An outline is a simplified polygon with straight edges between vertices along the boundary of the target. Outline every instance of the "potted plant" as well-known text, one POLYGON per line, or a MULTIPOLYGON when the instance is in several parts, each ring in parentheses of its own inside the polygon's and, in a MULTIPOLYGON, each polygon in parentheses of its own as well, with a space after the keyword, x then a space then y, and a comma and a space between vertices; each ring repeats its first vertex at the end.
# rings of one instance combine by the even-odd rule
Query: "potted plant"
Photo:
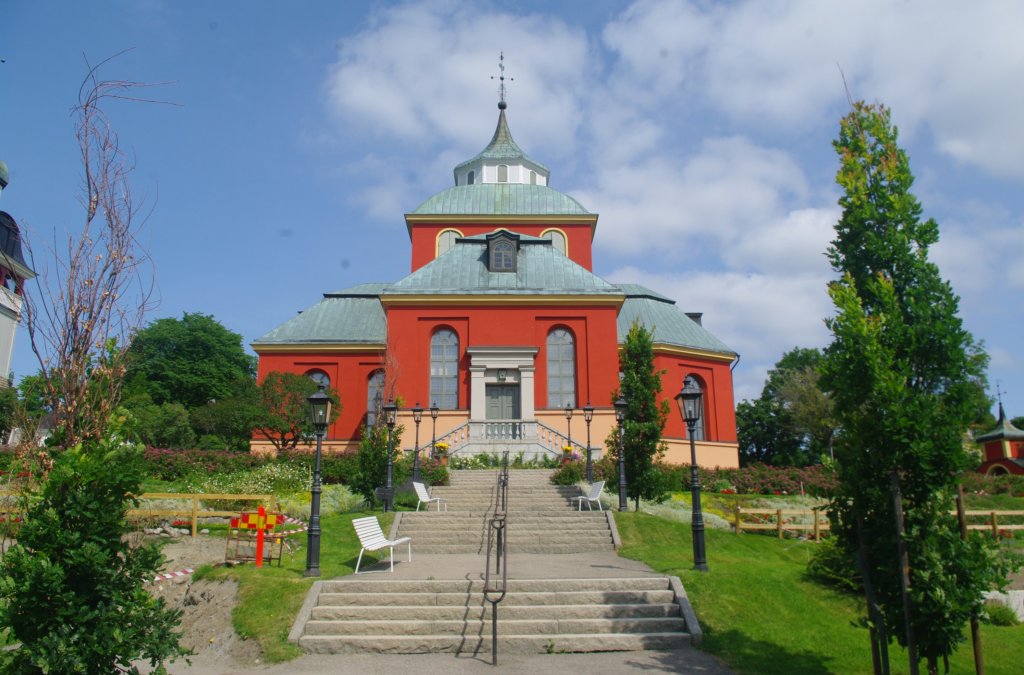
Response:
POLYGON ((449 444, 443 441, 439 441, 434 444, 434 454, 442 466, 447 466, 448 462, 448 454, 449 444))
POLYGON ((573 447, 567 444, 562 447, 562 453, 561 462, 563 466, 573 461, 573 447))

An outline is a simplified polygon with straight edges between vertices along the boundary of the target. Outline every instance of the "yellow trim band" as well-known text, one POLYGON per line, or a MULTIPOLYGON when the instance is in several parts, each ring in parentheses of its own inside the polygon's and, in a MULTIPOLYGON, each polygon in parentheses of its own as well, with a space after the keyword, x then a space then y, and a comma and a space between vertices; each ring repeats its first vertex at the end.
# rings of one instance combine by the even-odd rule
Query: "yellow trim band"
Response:
POLYGON ((361 344, 317 343, 271 344, 261 344, 251 343, 250 345, 257 354, 270 353, 340 353, 363 352, 383 352, 386 348, 386 344, 361 344))
POLYGON ((390 294, 380 296, 382 306, 402 306, 427 304, 432 305, 444 305, 485 306, 497 303, 516 306, 533 305, 552 305, 569 304, 595 306, 600 305, 619 307, 623 304, 626 296, 618 295, 586 296, 576 295, 479 295, 409 294, 403 295, 390 294))

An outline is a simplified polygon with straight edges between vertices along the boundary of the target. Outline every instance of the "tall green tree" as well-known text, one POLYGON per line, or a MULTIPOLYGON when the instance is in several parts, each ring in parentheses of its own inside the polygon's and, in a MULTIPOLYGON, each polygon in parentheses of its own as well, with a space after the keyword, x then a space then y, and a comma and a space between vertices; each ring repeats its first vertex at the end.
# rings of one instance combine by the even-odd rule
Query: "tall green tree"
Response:
POLYGON ((957 473, 966 467, 963 435, 975 412, 973 404, 986 361, 958 316, 958 298, 929 258, 929 247, 939 240, 936 221, 921 219, 922 207, 910 191, 913 180, 907 156, 897 144, 897 132, 885 107, 858 102, 841 122, 839 136, 833 145, 841 160, 836 182, 843 188, 842 213, 827 257, 841 278, 828 287, 837 313, 826 322, 833 334, 822 369, 823 383, 833 399, 839 431, 835 446, 840 488, 831 504, 838 542, 850 560, 862 553, 863 572, 873 588, 885 634, 905 645, 912 638, 919 658, 925 658, 930 672, 937 672, 938 659, 953 652, 963 639, 965 622, 982 607, 982 592, 1005 581, 1006 568, 991 541, 975 535, 963 542, 951 515, 957 473), (895 494, 901 494, 909 572, 909 611, 904 610, 895 494))
MULTIPOLYGON (((627 335, 620 362, 622 377, 620 388, 614 398, 623 397, 628 404, 623 425, 623 442, 627 483, 627 496, 634 501, 634 510, 639 510, 639 499, 662 500, 671 486, 666 485, 655 465, 656 458, 663 454, 665 448, 661 437, 670 408, 666 401, 657 402, 657 396, 661 390, 661 373, 654 368, 653 338, 651 332, 638 323, 634 323, 627 335)), ((617 447, 616 431, 608 438, 608 447, 617 447)))
POLYGON ((820 389, 818 370, 822 360, 822 353, 818 349, 796 347, 784 354, 769 372, 760 397, 751 401, 741 401, 737 406, 737 429, 741 464, 759 462, 780 466, 804 466, 817 461, 821 455, 829 452, 834 424, 830 414, 831 403, 829 397, 820 389))
POLYGON ((234 393, 236 381, 242 378, 252 379, 255 374, 255 358, 245 353, 241 335, 229 330, 210 315, 185 312, 181 319, 171 318, 158 319, 137 333, 130 348, 125 397, 148 394, 154 404, 180 403, 190 410, 203 406, 209 402, 230 397, 234 393))

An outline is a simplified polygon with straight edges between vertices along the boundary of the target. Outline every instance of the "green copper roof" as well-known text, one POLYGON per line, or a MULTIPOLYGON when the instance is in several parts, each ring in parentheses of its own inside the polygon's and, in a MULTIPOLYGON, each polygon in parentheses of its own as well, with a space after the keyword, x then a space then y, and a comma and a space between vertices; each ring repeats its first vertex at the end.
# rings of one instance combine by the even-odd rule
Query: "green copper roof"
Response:
POLYGON ((547 240, 537 241, 521 240, 515 272, 491 272, 487 265, 488 248, 485 241, 459 239, 450 250, 385 290, 383 295, 394 294, 502 294, 557 295, 561 294, 622 296, 620 291, 553 248, 547 240))
POLYGON ((377 294, 363 293, 373 287, 381 288, 385 284, 365 284, 347 290, 352 293, 329 294, 317 304, 292 318, 253 342, 253 346, 296 343, 318 343, 383 344, 386 339, 386 324, 385 315, 377 294))
POLYGON ((528 162, 548 173, 547 167, 528 157, 514 141, 509 130, 504 109, 500 109, 498 123, 492 139, 486 148, 474 157, 457 165, 454 170, 457 174, 460 169, 482 160, 507 161, 518 160, 528 162))
POLYGON ((997 427, 993 430, 977 437, 975 442, 985 442, 993 440, 1024 440, 1024 431, 1017 428, 1007 419, 1001 401, 999 407, 999 419, 997 423, 997 427))
POLYGON ((618 315, 618 339, 622 344, 635 320, 653 332, 653 342, 658 343, 735 355, 735 352, 716 337, 676 308, 673 301, 642 286, 631 284, 622 284, 618 286, 626 295, 626 299, 618 315))
POLYGON ((588 211, 575 199, 546 186, 508 183, 454 186, 434 195, 419 206, 413 213, 447 215, 463 214, 474 215, 590 215, 588 211))

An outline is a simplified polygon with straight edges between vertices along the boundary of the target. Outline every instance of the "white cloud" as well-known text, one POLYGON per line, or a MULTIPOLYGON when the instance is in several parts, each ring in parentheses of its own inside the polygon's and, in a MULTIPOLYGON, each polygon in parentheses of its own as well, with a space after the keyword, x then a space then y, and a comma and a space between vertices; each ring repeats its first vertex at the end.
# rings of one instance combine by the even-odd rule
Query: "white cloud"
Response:
POLYGON ((833 309, 826 290, 827 277, 804 274, 788 276, 726 272, 654 273, 634 267, 623 267, 606 276, 612 283, 639 283, 676 300, 681 311, 700 311, 704 313, 703 325, 742 356, 734 374, 737 400, 759 396, 766 370, 786 351, 795 347, 821 347, 829 342, 829 334, 823 322, 833 309))
POLYGON ((634 4, 604 29, 605 46, 616 53, 622 69, 648 93, 649 109, 679 97, 687 82, 700 83, 702 89, 687 94, 707 101, 734 121, 757 128, 782 130, 791 135, 834 123, 835 113, 845 107, 845 93, 838 67, 843 69, 853 97, 882 101, 893 108, 896 121, 910 133, 922 125, 929 128, 939 150, 1000 176, 1024 179, 1024 136, 1018 132, 1024 109, 1024 88, 1012 85, 1024 79, 1024 41, 1020 40, 1018 27, 1024 24, 1024 4, 997 0, 970 3, 942 0, 925 4, 884 0, 847 0, 842 2, 754 0, 718 5, 675 0, 645 1, 634 4), (676 49, 660 52, 665 36, 677 36, 676 49))
POLYGON ((498 98, 497 65, 498 52, 505 47, 516 51, 508 61, 510 119, 517 110, 530 111, 515 120, 516 140, 528 139, 533 147, 562 146, 572 137, 578 114, 576 102, 585 84, 589 46, 585 33, 550 16, 521 16, 500 12, 482 12, 462 3, 439 2, 419 4, 405 4, 384 10, 370 27, 340 42, 338 61, 332 66, 325 85, 329 109, 347 134, 359 130, 381 137, 399 138, 423 145, 455 143, 470 154, 480 150, 489 138, 496 117, 483 116, 482 111, 494 108, 498 98))

